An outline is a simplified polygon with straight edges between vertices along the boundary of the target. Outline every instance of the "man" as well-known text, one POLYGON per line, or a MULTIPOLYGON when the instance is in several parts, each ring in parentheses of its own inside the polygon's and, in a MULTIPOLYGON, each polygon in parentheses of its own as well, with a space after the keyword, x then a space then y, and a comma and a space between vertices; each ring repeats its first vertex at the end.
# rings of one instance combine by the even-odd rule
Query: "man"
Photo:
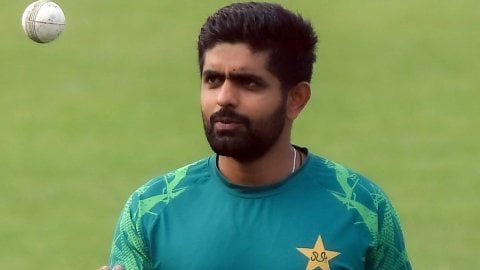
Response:
POLYGON ((200 32, 198 43, 198 53, 201 76, 201 110, 206 137, 215 154, 151 180, 134 192, 127 202, 116 228, 109 266, 121 265, 125 269, 309 269, 411 269, 405 248, 401 229, 396 212, 380 188, 364 177, 334 162, 313 154, 308 149, 290 144, 292 124, 310 98, 310 87, 317 37, 309 22, 276 4, 262 3, 236 3, 221 9, 207 19, 200 32))

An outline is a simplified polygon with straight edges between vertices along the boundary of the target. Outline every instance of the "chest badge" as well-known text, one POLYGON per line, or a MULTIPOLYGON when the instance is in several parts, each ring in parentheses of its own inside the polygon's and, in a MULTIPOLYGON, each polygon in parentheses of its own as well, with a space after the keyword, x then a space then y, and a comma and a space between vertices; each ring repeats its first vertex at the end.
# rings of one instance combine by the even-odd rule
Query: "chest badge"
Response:
POLYGON ((319 235, 315 244, 313 248, 296 248, 303 254, 308 258, 308 262, 306 270, 319 270, 317 269, 326 270, 330 270, 329 260, 330 261, 341 253, 325 249, 323 241, 320 235, 319 235))

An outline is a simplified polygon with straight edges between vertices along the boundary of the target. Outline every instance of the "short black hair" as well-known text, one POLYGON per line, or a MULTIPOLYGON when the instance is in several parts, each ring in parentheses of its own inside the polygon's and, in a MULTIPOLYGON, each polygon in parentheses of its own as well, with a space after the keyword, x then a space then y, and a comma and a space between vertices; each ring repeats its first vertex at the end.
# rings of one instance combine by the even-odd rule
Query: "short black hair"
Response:
POLYGON ((219 43, 246 43, 254 51, 267 51, 271 54, 266 68, 278 77, 284 89, 288 89, 303 81, 310 82, 313 70, 313 65, 316 60, 316 46, 318 38, 310 22, 304 19, 300 14, 296 14, 284 8, 280 4, 269 3, 247 2, 245 3, 236 3, 223 7, 209 17, 201 28, 198 40, 198 58, 201 73, 203 69, 205 52, 219 43))

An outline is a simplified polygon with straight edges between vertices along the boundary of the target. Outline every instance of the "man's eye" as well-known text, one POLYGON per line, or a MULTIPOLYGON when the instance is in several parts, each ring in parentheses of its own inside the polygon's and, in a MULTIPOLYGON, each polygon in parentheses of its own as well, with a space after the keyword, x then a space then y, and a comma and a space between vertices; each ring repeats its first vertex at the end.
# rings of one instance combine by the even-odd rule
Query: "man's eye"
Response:
POLYGON ((215 88, 221 86, 223 82, 223 79, 221 77, 217 76, 210 76, 205 79, 205 83, 211 88, 215 88))
POLYGON ((256 82, 252 80, 248 80, 250 81, 246 81, 245 80, 244 85, 247 89, 257 89, 259 86, 260 85, 256 82))
POLYGON ((242 80, 241 79, 240 83, 242 86, 244 88, 248 90, 259 90, 264 87, 264 84, 263 84, 257 80, 247 78, 242 80))

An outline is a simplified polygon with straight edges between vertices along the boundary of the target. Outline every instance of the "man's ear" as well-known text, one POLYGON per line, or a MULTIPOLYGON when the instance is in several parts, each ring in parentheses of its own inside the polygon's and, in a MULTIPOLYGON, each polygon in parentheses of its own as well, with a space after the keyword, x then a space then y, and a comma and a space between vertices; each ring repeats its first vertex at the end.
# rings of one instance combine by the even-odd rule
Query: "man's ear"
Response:
POLYGON ((294 120, 301 112, 308 102, 310 98, 311 94, 311 90, 309 82, 301 82, 292 88, 288 91, 287 102, 287 108, 286 117, 291 120, 294 120))

